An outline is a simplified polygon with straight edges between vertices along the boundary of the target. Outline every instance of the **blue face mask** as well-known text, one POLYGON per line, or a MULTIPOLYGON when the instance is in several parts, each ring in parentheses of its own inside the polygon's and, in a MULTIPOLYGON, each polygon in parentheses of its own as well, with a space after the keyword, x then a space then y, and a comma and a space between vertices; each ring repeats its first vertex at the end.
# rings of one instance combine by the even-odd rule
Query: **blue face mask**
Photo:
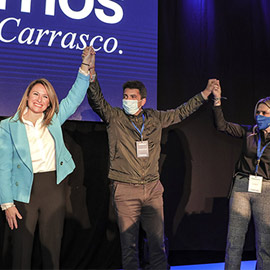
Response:
POLYGON ((127 114, 134 115, 140 108, 138 106, 138 100, 131 100, 123 99, 122 102, 122 106, 124 110, 127 114))
POLYGON ((261 115, 257 115, 256 118, 257 125, 259 129, 260 130, 264 130, 270 126, 270 117, 263 116, 261 115))

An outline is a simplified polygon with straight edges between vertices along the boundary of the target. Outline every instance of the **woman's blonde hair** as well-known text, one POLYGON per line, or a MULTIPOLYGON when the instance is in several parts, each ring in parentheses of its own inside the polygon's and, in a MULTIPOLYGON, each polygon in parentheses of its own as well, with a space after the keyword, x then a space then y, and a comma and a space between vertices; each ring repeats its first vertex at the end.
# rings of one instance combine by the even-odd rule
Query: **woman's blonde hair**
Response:
POLYGON ((46 127, 50 124, 53 117, 54 113, 58 113, 59 109, 59 102, 55 91, 52 85, 48 80, 44 78, 40 78, 31 82, 26 89, 24 94, 18 107, 17 112, 19 112, 19 119, 22 123, 22 117, 25 110, 28 105, 28 99, 30 92, 35 85, 39 84, 43 85, 46 90, 47 91, 50 103, 46 110, 44 112, 44 119, 43 123, 46 127))
MULTIPOLYGON (((256 117, 258 106, 263 103, 264 104, 268 107, 270 108, 270 97, 265 97, 267 98, 260 99, 256 104, 254 110, 254 118, 256 121, 256 117)), ((257 125, 258 124, 254 125, 253 130, 253 134, 255 134, 259 131, 257 129, 257 125)))
POLYGON ((254 117, 256 120, 256 115, 258 107, 261 103, 265 104, 266 106, 270 108, 270 97, 266 97, 266 98, 261 99, 256 103, 254 111, 254 117))

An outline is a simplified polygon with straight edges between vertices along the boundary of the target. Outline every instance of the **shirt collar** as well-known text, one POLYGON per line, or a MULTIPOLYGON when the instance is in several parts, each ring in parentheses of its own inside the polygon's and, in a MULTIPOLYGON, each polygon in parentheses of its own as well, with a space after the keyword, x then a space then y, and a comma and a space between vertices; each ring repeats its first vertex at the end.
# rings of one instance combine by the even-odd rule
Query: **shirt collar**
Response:
MULTIPOLYGON (((24 116, 28 111, 29 110, 28 107, 26 107, 23 113, 22 118, 23 123, 28 125, 30 126, 34 126, 32 122, 28 120, 25 119, 24 116)), ((44 119, 44 112, 39 119, 38 117, 38 121, 37 119, 36 124, 37 127, 41 126, 44 119)))

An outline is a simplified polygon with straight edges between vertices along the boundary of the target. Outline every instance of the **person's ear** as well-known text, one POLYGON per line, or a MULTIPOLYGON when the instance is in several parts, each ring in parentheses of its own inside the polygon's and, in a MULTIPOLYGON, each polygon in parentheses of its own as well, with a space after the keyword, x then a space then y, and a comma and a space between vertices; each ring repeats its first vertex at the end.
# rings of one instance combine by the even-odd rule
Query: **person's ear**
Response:
POLYGON ((142 98, 141 103, 142 108, 146 103, 146 98, 142 98))

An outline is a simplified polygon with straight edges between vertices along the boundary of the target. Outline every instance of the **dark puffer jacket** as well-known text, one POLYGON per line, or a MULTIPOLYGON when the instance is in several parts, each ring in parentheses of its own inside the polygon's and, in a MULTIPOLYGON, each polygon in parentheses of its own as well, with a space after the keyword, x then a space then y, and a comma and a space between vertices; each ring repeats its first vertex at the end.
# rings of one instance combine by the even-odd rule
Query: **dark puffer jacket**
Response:
POLYGON ((142 184, 148 182, 159 180, 159 172, 158 163, 160 156, 160 146, 162 129, 180 122, 194 112, 203 104, 204 100, 201 94, 198 94, 185 103, 174 110, 161 111, 152 109, 144 109, 138 116, 128 115, 120 108, 111 106, 104 98, 97 80, 90 83, 87 94, 89 103, 94 110, 106 124, 108 134, 110 158, 109 178, 118 181, 136 183, 142 184), (142 114, 145 115, 143 135, 143 140, 148 141, 149 149, 149 157, 138 158, 136 152, 136 142, 141 139, 140 135, 131 122, 133 121, 140 131, 143 121, 142 114))

